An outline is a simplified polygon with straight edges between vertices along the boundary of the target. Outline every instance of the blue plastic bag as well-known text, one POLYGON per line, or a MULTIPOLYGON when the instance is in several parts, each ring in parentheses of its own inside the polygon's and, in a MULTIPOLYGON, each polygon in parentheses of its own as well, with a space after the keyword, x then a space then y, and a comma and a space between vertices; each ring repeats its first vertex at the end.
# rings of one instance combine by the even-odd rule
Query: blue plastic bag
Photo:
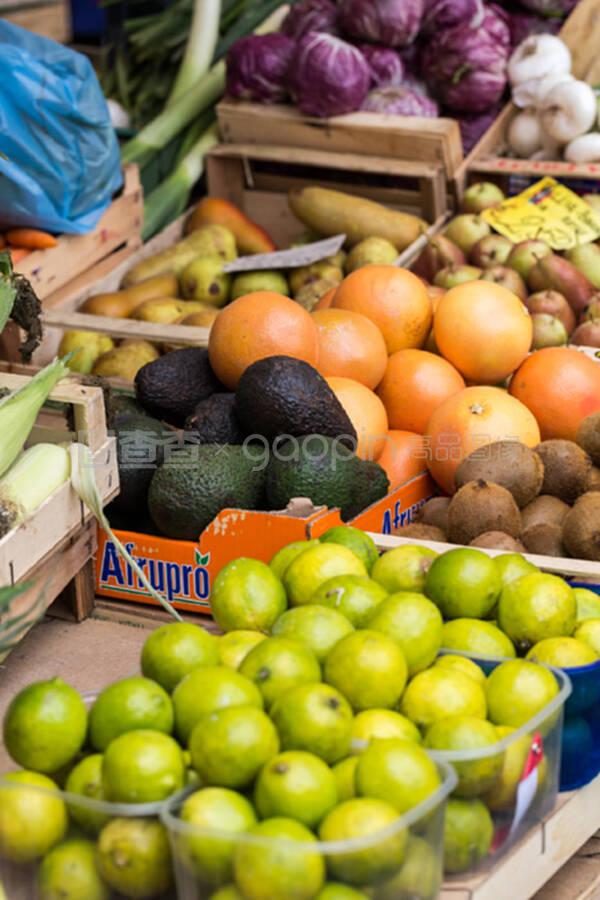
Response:
POLYGON ((107 105, 92 66, 87 58, 49 39, 38 36, 0 19, 0 229, 11 227, 32 227, 55 233, 83 234, 92 230, 122 184, 118 143, 110 121, 107 105))

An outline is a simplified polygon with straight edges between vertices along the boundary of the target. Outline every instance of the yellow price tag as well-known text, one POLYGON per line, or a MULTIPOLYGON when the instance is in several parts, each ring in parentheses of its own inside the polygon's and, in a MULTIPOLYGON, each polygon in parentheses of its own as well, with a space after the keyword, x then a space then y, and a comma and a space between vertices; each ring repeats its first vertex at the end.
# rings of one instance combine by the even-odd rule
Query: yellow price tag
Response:
POLYGON ((553 250, 562 250, 593 241, 600 237, 600 219, 589 205, 567 187, 547 176, 520 194, 507 200, 495 207, 484 211, 482 216, 492 228, 515 243, 526 240, 535 239, 545 241, 553 250))

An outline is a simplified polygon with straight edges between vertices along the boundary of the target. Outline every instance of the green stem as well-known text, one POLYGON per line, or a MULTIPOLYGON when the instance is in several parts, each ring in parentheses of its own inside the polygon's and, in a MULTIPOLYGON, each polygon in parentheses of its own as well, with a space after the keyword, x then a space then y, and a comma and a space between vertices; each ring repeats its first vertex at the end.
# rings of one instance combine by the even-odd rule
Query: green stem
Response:
POLYGON ((167 105, 171 105, 183 96, 197 82, 204 76, 209 69, 214 53, 218 38, 221 12, 221 0, 195 0, 191 25, 184 55, 170 96, 167 105))

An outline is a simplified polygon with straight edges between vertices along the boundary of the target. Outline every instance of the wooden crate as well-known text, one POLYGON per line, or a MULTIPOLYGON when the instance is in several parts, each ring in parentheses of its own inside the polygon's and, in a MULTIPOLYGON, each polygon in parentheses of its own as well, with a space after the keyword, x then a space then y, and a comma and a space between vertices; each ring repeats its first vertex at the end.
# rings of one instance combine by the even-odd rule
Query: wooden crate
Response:
POLYGON ((69 3, 65 0, 11 0, 3 0, 0 4, 0 16, 12 23, 35 33, 54 40, 60 43, 67 43, 71 37, 71 20, 69 3))
POLYGON ((141 231, 143 219, 143 199, 137 166, 129 165, 124 168, 124 184, 121 192, 106 211, 93 231, 84 235, 61 235, 55 248, 29 253, 16 267, 18 272, 28 278, 40 299, 44 300, 87 270, 119 249, 130 254, 141 245, 141 231))

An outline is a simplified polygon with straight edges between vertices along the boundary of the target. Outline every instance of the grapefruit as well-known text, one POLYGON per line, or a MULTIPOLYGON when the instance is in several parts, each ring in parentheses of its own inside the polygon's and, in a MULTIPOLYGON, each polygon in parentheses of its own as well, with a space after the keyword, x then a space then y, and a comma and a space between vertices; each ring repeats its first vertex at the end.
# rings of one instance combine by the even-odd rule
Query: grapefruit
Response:
POLYGON ((409 431, 395 430, 388 430, 385 440, 384 447, 377 461, 387 474, 390 484, 390 491, 401 485, 427 470, 427 449, 423 436, 409 431))
POLYGON ((376 325, 362 314, 343 309, 323 309, 313 313, 312 317, 317 326, 319 341, 318 371, 324 376, 339 376, 353 379, 373 390, 380 382, 384 374, 388 360, 385 342, 381 333, 376 325))
POLYGON ((326 377, 327 382, 349 417, 357 433, 358 441, 356 453, 359 458, 366 460, 376 460, 383 451, 388 431, 388 420, 385 408, 379 397, 363 384, 353 379, 344 377, 326 377))

